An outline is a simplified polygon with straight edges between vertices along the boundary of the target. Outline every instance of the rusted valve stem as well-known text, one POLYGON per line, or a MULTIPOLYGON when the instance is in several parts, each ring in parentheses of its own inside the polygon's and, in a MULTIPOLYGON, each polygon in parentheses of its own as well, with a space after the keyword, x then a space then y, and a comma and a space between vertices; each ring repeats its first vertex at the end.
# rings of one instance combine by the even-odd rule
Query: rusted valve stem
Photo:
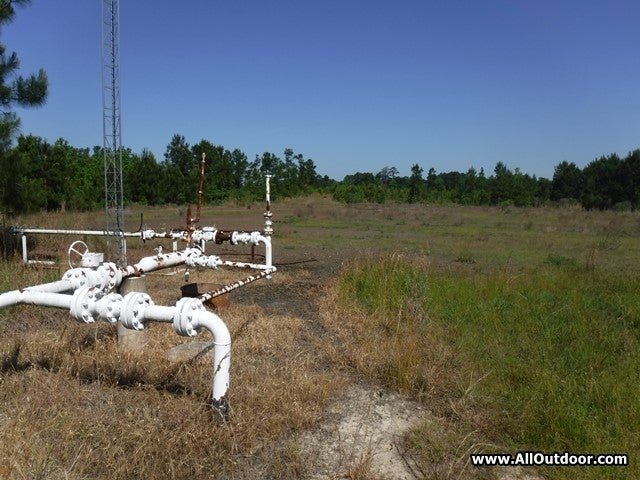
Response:
POLYGON ((206 154, 207 153, 203 152, 201 161, 200 176, 198 192, 198 201, 196 211, 196 217, 192 219, 191 212, 191 207, 189 206, 187 210, 186 225, 186 236, 187 244, 191 246, 191 238, 192 234, 196 229, 195 225, 199 223, 200 219, 201 209, 203 194, 203 189, 205 169, 206 159, 206 154))

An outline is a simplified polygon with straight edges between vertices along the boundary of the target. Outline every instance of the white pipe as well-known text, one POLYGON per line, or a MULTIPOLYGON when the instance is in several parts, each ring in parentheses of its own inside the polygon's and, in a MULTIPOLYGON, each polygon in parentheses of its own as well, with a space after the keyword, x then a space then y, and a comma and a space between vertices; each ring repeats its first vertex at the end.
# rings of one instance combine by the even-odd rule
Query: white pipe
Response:
POLYGON ((144 257, 137 263, 126 267, 122 269, 124 277, 133 276, 138 276, 142 274, 156 270, 180 265, 184 263, 188 257, 201 255, 200 249, 190 248, 182 251, 172 252, 165 254, 161 254, 152 256, 144 257))
POLYGON ((52 282, 28 287, 22 290, 27 290, 43 292, 63 293, 74 289, 73 283, 65 279, 52 282))
POLYGON ((226 404, 225 396, 229 386, 229 378, 231 347, 231 336, 225 324, 215 313, 204 310, 200 310, 195 313, 192 323, 195 329, 204 328, 210 331, 214 339, 213 381, 212 390, 212 400, 216 408, 226 408, 226 404))
POLYGON ((245 262, 229 261, 221 261, 220 265, 232 267, 251 269, 262 270, 272 270, 271 274, 275 271, 275 267, 264 264, 249 263, 245 262))
POLYGON ((21 238, 22 246, 22 258, 24 263, 28 263, 27 243, 26 235, 22 234, 21 238))
MULTIPOLYGON (((210 330, 214 340, 213 380, 212 385, 212 406, 221 418, 226 418, 228 407, 226 396, 229 384, 231 336, 224 322, 215 314, 206 310, 202 304, 202 300, 195 298, 181 298, 174 307, 156 306, 146 293, 132 292, 123 297, 117 293, 107 293, 120 284, 123 278, 186 263, 192 264, 206 262, 213 267, 222 264, 263 270, 255 279, 271 274, 276 269, 272 267, 271 240, 257 232, 240 235, 241 241, 250 241, 255 244, 264 243, 266 251, 266 265, 238 262, 222 262, 218 256, 204 256, 198 248, 190 248, 182 251, 145 257, 134 265, 119 269, 112 263, 103 263, 97 268, 76 268, 67 271, 61 280, 0 294, 0 308, 21 304, 30 304, 68 309, 73 317, 86 323, 91 323, 98 319, 114 322, 118 321, 128 328, 143 329, 145 321, 172 322, 174 328, 179 335, 194 336, 201 327, 210 330), (72 291, 73 295, 67 295, 60 292, 72 291)), ((253 281, 252 277, 236 283, 240 285, 253 281)))
MULTIPOLYGON (((151 271, 183 264, 188 256, 198 256, 202 253, 197 249, 188 249, 183 251, 149 257, 145 257, 138 263, 120 270, 113 263, 104 263, 96 269, 92 268, 77 268, 68 270, 64 275, 62 280, 28 287, 24 289, 7 292, 0 295, 0 308, 22 303, 22 293, 27 291, 36 292, 60 293, 70 291, 76 291, 81 288, 96 288, 104 292, 108 291, 120 285, 123 277, 138 275, 151 271)), ((41 306, 48 306, 47 303, 41 306)))
MULTIPOLYGON (((98 297, 95 289, 83 288, 76 291, 73 295, 58 295, 65 299, 59 299, 60 305, 65 301, 63 308, 68 308, 73 317, 86 323, 92 323, 97 319, 122 323, 125 327, 139 330, 144 329, 146 322, 157 322, 172 323, 174 330, 181 336, 195 336, 202 327, 209 330, 214 338, 214 348, 212 394, 212 406, 222 418, 226 417, 228 410, 226 395, 229 384, 231 337, 228 329, 223 321, 215 314, 206 310, 198 298, 181 298, 173 307, 155 305, 147 293, 131 292, 123 297, 117 293, 98 297)), ((41 295, 47 295, 40 292, 32 292, 41 295)))
POLYGON ((34 290, 15 290, 0 295, 0 308, 8 307, 20 304, 28 304, 65 309, 70 309, 72 299, 71 295, 51 292, 46 292, 34 290))
POLYGON ((20 304, 29 304, 66 309, 78 320, 87 323, 92 323, 97 319, 113 322, 119 321, 128 328, 143 329, 145 323, 151 321, 171 323, 178 334, 188 336, 195 336, 202 327, 209 330, 213 336, 214 346, 212 393, 212 406, 221 417, 226 417, 228 410, 226 395, 229 384, 229 378, 231 347, 231 337, 228 329, 219 316, 206 310, 199 299, 183 298, 173 307, 154 305, 147 293, 131 292, 124 297, 114 293, 102 296, 95 288, 84 287, 77 290, 73 295, 33 290, 17 290, 0 294, 0 308, 20 304))
MULTIPOLYGON (((0 309, 22 303, 35 303, 30 301, 26 302, 23 300, 26 298, 25 293, 30 292, 29 294, 37 292, 42 293, 49 293, 58 294, 64 292, 74 290, 73 284, 67 280, 60 280, 52 282, 38 285, 18 290, 11 291, 0 294, 0 309)), ((55 305, 48 305, 48 303, 43 303, 42 306, 57 306, 55 305)), ((34 296, 30 298, 37 298, 34 296)))
POLYGON ((19 304, 21 296, 21 291, 17 290, 6 292, 0 295, 0 308, 3 308, 19 304))
POLYGON ((242 232, 234 231, 231 235, 231 243, 235 245, 239 243, 251 243, 255 245, 261 243, 265 245, 265 264, 268 268, 272 266, 272 250, 271 239, 257 231, 251 232, 242 232))
POLYGON ((258 242, 262 242, 265 246, 265 263, 267 267, 272 267, 272 251, 271 238, 259 234, 256 238, 258 242))
POLYGON ((49 234, 72 235, 103 236, 136 237, 141 237, 141 232, 113 232, 102 230, 75 230, 53 229, 22 228, 21 228, 13 226, 10 230, 11 233, 26 235, 24 234, 49 234))

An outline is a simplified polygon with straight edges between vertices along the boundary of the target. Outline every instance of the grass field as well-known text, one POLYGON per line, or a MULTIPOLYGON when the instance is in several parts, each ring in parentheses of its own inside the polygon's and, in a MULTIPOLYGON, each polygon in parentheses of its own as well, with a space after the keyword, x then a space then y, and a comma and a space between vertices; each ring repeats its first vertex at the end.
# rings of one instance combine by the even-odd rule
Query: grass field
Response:
MULTIPOLYGON (((640 404, 640 215, 636 212, 588 212, 575 208, 532 209, 413 205, 341 205, 320 196, 274 203, 274 264, 282 264, 272 281, 253 284, 231 294, 232 306, 220 314, 232 331, 231 420, 219 426, 207 411, 206 401, 210 385, 210 360, 169 363, 165 354, 173 345, 187 341, 163 325, 152 325, 143 355, 133 356, 118 352, 115 331, 110 325, 88 326, 75 323, 66 312, 26 306, 0 310, 0 478, 340 478, 363 479, 385 478, 376 468, 376 451, 357 457, 345 456, 331 472, 317 465, 317 452, 305 445, 305 434, 320 429, 330 408, 353 383, 402 394, 428 411, 397 441, 413 477, 429 479, 522 478, 531 473, 547 479, 638 479, 640 404), (469 452, 515 452, 526 450, 581 453, 628 453, 629 467, 552 467, 508 471, 470 466, 469 452)), ((262 205, 227 205, 204 209, 202 224, 227 229, 261 229, 262 205)), ((59 278, 66 268, 26 269, 15 260, 0 264, 0 292, 59 278)), ((142 211, 146 225, 157 230, 182 225, 186 207, 128 209, 127 228, 137 229, 142 211)), ((102 228, 102 214, 56 214, 17 219, 22 226, 102 228)), ((148 278, 148 291, 157 304, 173 304, 179 293, 182 275, 148 278)), ((40 238, 29 245, 33 255, 63 254, 73 239, 40 238)), ((151 253, 153 245, 132 240, 127 248, 130 261, 151 253)), ((191 281, 227 281, 234 273, 192 272, 191 281)), ((87 238, 92 249, 105 249, 105 241, 87 238)))

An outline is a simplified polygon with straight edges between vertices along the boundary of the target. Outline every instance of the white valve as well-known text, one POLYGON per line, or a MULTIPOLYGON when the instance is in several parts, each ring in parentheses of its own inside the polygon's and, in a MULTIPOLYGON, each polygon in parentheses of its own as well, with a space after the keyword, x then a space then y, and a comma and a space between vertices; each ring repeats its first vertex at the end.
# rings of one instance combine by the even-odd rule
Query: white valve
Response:
POLYGON ((75 268, 82 267, 82 261, 84 256, 89 250, 87 244, 82 241, 78 240, 71 244, 68 250, 68 263, 70 268, 75 268))
POLYGON ((101 265, 104 260, 104 253, 90 252, 88 246, 82 241, 79 240, 72 243, 68 250, 68 263, 71 269, 80 267, 87 268, 96 268, 101 265))

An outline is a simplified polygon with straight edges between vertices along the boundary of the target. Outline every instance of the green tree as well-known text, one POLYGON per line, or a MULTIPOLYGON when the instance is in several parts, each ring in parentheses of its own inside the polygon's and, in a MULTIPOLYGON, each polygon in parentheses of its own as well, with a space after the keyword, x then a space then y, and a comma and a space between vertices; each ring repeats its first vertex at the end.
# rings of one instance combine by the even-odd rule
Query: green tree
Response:
POLYGON ((612 154, 607 157, 604 156, 588 164, 583 171, 585 179, 585 186, 582 192, 581 202, 586 209, 608 209, 621 202, 627 200, 624 194, 625 174, 622 161, 616 154, 612 154))
MULTIPOLYGON (((35 74, 25 77, 16 75, 20 65, 16 52, 8 53, 5 44, 0 44, 0 153, 6 152, 10 147, 13 138, 19 129, 20 119, 12 109, 16 105, 23 107, 35 107, 43 105, 46 101, 48 86, 48 77, 42 68, 35 74)), ((0 28, 13 20, 15 16, 14 6, 21 6, 29 4, 31 0, 0 0, 0 28)))
POLYGON ((506 202, 512 202, 513 173, 511 172, 503 162, 498 162, 494 169, 494 175, 490 178, 491 182, 491 202, 494 204, 500 204, 506 202))
POLYGON ((582 170, 580 169, 572 162, 563 161, 555 167, 552 181, 551 192, 551 199, 555 201, 562 199, 572 199, 577 200, 581 197, 581 193, 584 189, 584 185, 585 181, 582 170))
POLYGON ((234 189, 238 190, 244 186, 246 182, 247 171, 249 164, 247 157, 242 151, 236 148, 231 153, 231 160, 233 167, 232 182, 234 189))
POLYGON ((197 197, 197 174, 199 163, 193 156, 191 149, 184 136, 175 133, 172 138, 166 149, 164 156, 163 168, 163 189, 166 193, 168 202, 181 204, 195 201, 197 197))
POLYGON ((128 167, 124 172, 125 177, 124 182, 126 190, 126 200, 142 204, 155 205, 164 202, 164 197, 161 191, 158 182, 158 178, 163 178, 162 166, 156 162, 154 154, 145 148, 140 155, 131 155, 128 167))
POLYGON ((409 181, 409 187, 408 202, 412 203, 420 201, 424 197, 425 183, 423 177, 423 169, 418 164, 414 164, 411 168, 411 175, 409 181))
POLYGON ((298 167, 299 184, 307 191, 314 189, 319 185, 319 177, 316 171, 316 167, 312 159, 305 159, 301 154, 297 155, 298 167))
POLYGON ((640 150, 636 149, 625 158, 620 168, 623 181, 623 194, 626 201, 630 202, 634 208, 640 208, 640 150))

